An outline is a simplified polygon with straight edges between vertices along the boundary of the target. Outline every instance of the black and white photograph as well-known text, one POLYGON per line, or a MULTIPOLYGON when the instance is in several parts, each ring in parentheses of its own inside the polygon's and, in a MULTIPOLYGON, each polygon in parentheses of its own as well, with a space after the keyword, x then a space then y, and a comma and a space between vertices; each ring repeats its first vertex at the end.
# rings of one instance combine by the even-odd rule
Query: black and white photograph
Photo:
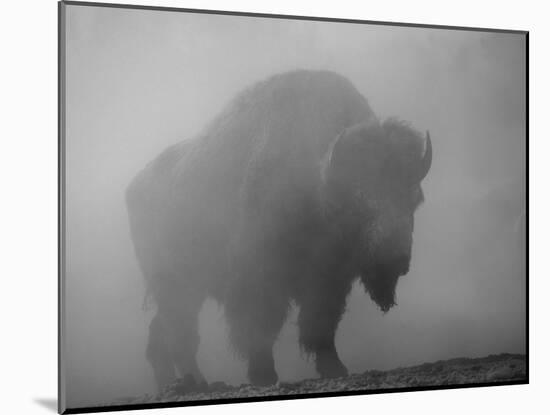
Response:
POLYGON ((528 280, 527 265, 528 32, 516 30, 467 28, 325 18, 106 5, 66 1, 59 3, 60 138, 59 405, 61 412, 151 408, 485 386, 528 384, 528 280))

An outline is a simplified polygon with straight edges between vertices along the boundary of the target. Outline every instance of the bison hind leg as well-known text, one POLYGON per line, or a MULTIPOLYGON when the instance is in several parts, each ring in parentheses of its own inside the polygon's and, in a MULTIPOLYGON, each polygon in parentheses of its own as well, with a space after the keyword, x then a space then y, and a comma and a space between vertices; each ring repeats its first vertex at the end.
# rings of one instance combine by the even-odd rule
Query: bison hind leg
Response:
POLYGON ((146 356, 153 369, 157 390, 160 393, 167 386, 175 381, 176 377, 175 366, 170 351, 160 317, 157 314, 152 320, 149 327, 149 336, 146 353, 146 356))
POLYGON ((183 379, 192 377, 194 382, 199 385, 204 383, 204 378, 198 367, 196 357, 200 340, 198 328, 198 314, 205 297, 201 290, 184 283, 177 279, 166 277, 158 277, 152 287, 152 291, 157 307, 157 314, 151 326, 152 339, 161 338, 162 342, 153 343, 150 339, 150 344, 155 345, 156 349, 151 346, 148 351, 148 357, 154 369, 159 389, 172 378, 172 374, 183 379), (168 363, 169 359, 171 367, 168 363))

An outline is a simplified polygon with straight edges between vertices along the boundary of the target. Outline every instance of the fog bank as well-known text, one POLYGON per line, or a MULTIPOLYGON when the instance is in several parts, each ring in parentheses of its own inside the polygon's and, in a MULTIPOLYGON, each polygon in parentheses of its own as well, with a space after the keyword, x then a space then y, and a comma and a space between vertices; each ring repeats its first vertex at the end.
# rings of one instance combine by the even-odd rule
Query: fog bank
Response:
MULTIPOLYGON (((399 116, 421 130, 430 129, 434 151, 433 166, 423 185, 426 200, 415 216, 413 257, 409 274, 402 278, 397 289, 397 306, 384 316, 358 285, 351 292, 346 313, 336 336, 340 356, 351 372, 388 368, 462 356, 473 357, 502 352, 525 353, 525 242, 524 236, 525 190, 525 42, 521 35, 242 17, 76 6, 67 6, 66 216, 66 353, 69 406, 102 404, 123 396, 154 391, 153 374, 144 357, 149 322, 155 310, 143 308, 144 284, 131 244, 123 191, 139 170, 168 145, 191 138, 241 89, 272 74, 299 68, 334 70, 350 79, 379 117, 399 116)), ((200 313, 201 342, 198 363, 208 381, 220 380, 235 384, 246 382, 244 364, 230 353, 222 309, 209 299, 200 313)), ((294 309, 275 346, 276 367, 282 381, 315 376, 313 364, 301 356, 297 342, 296 313, 294 309)))

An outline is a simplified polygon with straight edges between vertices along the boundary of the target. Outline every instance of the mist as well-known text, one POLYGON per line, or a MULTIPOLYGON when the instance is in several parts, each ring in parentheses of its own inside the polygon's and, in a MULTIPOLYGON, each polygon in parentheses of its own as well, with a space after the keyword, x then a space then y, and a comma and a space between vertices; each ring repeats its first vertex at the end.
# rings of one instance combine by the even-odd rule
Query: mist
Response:
MULTIPOLYGON (((66 203, 65 358, 69 407, 105 404, 125 396, 154 392, 153 373, 145 358, 148 326, 155 309, 144 302, 145 286, 131 243, 124 193, 133 176, 168 145, 192 138, 242 89, 273 74, 295 69, 328 69, 347 77, 367 99, 380 119, 396 116, 431 134, 434 151, 432 169, 423 184, 425 202, 416 213, 412 261, 409 273, 397 284, 397 306, 383 315, 359 285, 354 286, 336 341, 340 356, 352 374, 457 357, 474 357, 503 352, 525 353, 525 162, 526 158, 525 45, 523 35, 511 34, 195 14, 79 6, 67 6, 66 35, 66 203)), ((201 340, 197 362, 208 382, 247 383, 245 365, 230 351, 222 307, 208 299, 199 315, 201 340)), ((312 362, 299 352, 296 325, 297 310, 293 310, 275 346, 275 365, 282 382, 317 376, 312 362)))

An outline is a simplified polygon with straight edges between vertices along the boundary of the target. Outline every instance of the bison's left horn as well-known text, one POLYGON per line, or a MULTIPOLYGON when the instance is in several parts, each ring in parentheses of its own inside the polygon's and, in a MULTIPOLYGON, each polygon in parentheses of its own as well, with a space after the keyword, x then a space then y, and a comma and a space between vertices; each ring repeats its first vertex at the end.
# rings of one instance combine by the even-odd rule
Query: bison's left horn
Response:
POLYGON ((425 151, 421 163, 418 176, 418 181, 422 181, 426 176, 430 169, 432 162, 432 147, 430 135, 429 130, 426 133, 426 138, 425 151))

